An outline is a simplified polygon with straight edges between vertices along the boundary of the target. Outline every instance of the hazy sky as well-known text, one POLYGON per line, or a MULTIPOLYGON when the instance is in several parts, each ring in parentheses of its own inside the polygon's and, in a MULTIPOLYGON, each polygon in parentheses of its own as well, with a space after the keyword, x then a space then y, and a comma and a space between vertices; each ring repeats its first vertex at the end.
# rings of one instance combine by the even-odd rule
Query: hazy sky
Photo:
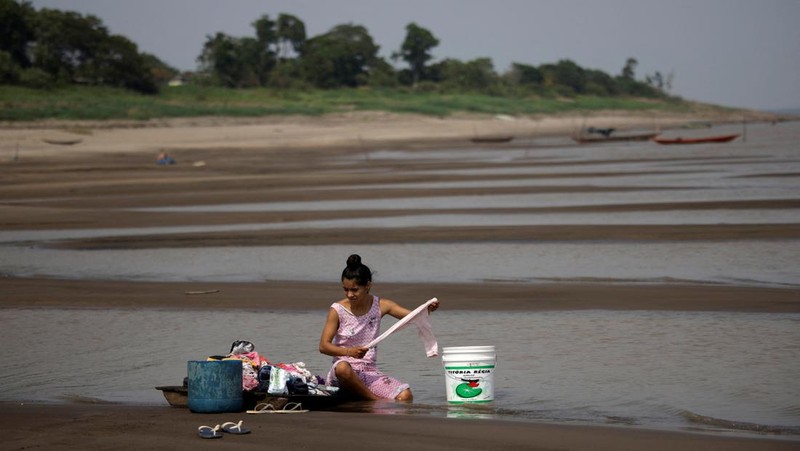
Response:
POLYGON ((380 55, 387 57, 401 46, 407 24, 414 22, 432 32, 441 42, 433 51, 435 59, 453 58, 464 61, 482 57, 492 58, 496 72, 505 72, 513 61, 536 66, 568 58, 583 67, 602 70, 612 75, 618 75, 629 56, 638 59, 637 79, 658 71, 665 75, 673 73, 673 93, 684 98, 729 106, 768 109, 800 108, 800 0, 386 0, 31 0, 34 7, 67 10, 98 16, 112 33, 124 35, 139 45, 140 50, 151 53, 180 70, 194 70, 206 36, 220 32, 239 37, 255 35, 251 23, 264 14, 275 20, 280 13, 294 14, 305 23, 308 37, 321 34, 340 24, 364 25, 380 48, 380 55))

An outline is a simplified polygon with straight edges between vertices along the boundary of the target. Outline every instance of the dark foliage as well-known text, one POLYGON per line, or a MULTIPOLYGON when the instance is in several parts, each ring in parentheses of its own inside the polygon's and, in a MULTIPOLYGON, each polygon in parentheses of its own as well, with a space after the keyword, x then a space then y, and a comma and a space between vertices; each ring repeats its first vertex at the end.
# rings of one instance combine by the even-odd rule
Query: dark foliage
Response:
POLYGON ((166 70, 176 72, 153 56, 141 54, 135 44, 125 37, 111 34, 98 17, 53 9, 35 10, 28 1, 0 0, 0 71, 0 82, 27 85, 34 87, 45 87, 61 84, 82 84, 121 87, 147 94, 157 93, 156 72, 166 70))
MULTIPOLYGON (((396 68, 378 55, 379 48, 364 26, 353 24, 338 25, 323 34, 307 39, 305 24, 296 16, 280 13, 275 21, 265 14, 253 22, 254 37, 234 37, 220 32, 208 36, 198 57, 199 72, 192 78, 195 82, 230 88, 270 87, 279 89, 312 87, 322 89, 405 86, 423 91, 473 93, 502 96, 615 96, 666 97, 671 85, 672 74, 665 78, 659 72, 642 82, 635 79, 636 58, 628 58, 619 76, 613 77, 602 71, 583 68, 569 59, 537 66, 514 62, 507 72, 498 75, 490 58, 477 58, 469 62, 446 58, 434 63, 432 51, 440 42, 429 30, 412 23, 406 27, 406 37, 391 59, 404 61, 408 68, 396 68)), ((0 0, 0 83, 42 88, 63 84, 82 84, 121 87, 148 94, 157 93, 159 87, 179 73, 152 55, 140 53, 135 44, 125 37, 111 34, 98 17, 51 9, 35 10, 28 1, 0 0)))

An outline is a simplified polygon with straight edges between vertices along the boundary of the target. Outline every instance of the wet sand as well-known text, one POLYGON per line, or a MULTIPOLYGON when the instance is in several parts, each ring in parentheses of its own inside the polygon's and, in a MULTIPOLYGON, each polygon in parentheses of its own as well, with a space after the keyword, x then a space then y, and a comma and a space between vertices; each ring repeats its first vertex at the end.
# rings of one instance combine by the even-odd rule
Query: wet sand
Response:
POLYGON ((290 415, 192 414, 186 409, 144 406, 0 404, 0 415, 3 449, 8 450, 40 448, 68 450, 168 449, 181 450, 232 448, 241 449, 261 449, 272 447, 299 449, 325 449, 372 450, 376 448, 391 450, 449 450, 453 449, 498 450, 661 450, 797 450, 797 442, 779 440, 645 430, 626 427, 604 427, 561 425, 487 420, 427 418, 414 416, 327 412, 321 411, 290 415), (240 421, 252 432, 245 435, 226 435, 218 439, 201 439, 197 434, 198 426, 240 421))
MULTIPOLYGON (((275 119, 234 124, 229 120, 174 121, 142 127, 111 127, 101 124, 37 124, 0 128, 0 219, 3 230, 41 230, 253 223, 391 215, 392 211, 324 211, 285 213, 179 213, 120 210, 130 208, 237 203, 371 198, 374 191, 359 189, 359 185, 423 181, 422 171, 436 170, 436 163, 414 160, 388 163, 368 160, 369 151, 380 149, 418 150, 470 145, 469 136, 513 133, 518 139, 506 145, 536 149, 537 140, 570 133, 583 118, 569 117, 516 121, 472 117, 439 119, 377 115, 355 115, 329 118, 275 119), (46 144, 42 138, 81 136, 82 142, 71 146, 46 144), (164 149, 176 157, 178 165, 155 166, 155 155, 164 149), (353 167, 331 162, 342 157, 352 157, 353 167), (359 165, 371 169, 360 174, 359 165)), ((187 449, 202 446, 264 447, 264 443, 310 449, 329 447, 332 440, 351 449, 373 448, 377 442, 387 449, 696 449, 797 449, 797 442, 639 430, 635 428, 574 426, 325 412, 296 416, 192 415, 188 411, 166 407, 70 404, 66 405, 0 404, 4 450, 46 446, 60 449, 163 448, 187 449), (194 432, 199 425, 241 419, 254 430, 250 435, 203 442, 194 432), (353 428, 359 431, 342 436, 341 431, 353 428)), ((395 299, 422 298, 436 292, 445 309, 510 310, 630 309, 800 312, 800 289, 704 285, 644 285, 551 283, 538 285, 502 283, 448 284, 379 283, 381 295, 395 299)), ((338 282, 180 283, 76 280, 0 277, 0 308, 82 308, 213 309, 233 306, 251 309, 324 309, 339 289, 338 282)), ((476 227, 457 230, 422 228, 372 231, 356 236, 338 228, 324 231, 285 230, 122 237, 80 240, 65 245, 82 249, 284 244, 330 244, 483 239, 488 230, 476 227)), ((545 226, 492 229, 493 239, 590 240, 611 238, 621 240, 726 240, 739 236, 789 238, 800 237, 800 224, 716 226, 545 226)), ((763 200, 681 204, 681 208, 797 208, 796 200, 763 200)), ((647 128, 655 122, 652 115, 598 118, 593 125, 647 128)), ((531 190, 558 193, 631 188, 586 186, 577 184, 502 189, 510 193, 531 190)), ((632 206, 578 207, 585 212, 621 207, 624 211, 652 211, 668 206, 639 204, 632 206)), ((382 197, 425 196, 424 192, 401 188, 381 190, 382 197)), ((659 118, 662 124, 688 122, 695 117, 659 118)), ((579 180, 581 175, 561 174, 579 180)))
MULTIPOLYGON (((551 284, 477 283, 391 283, 375 281, 375 286, 382 296, 395 300, 426 299, 433 293, 442 301, 442 309, 504 311, 592 310, 733 311, 751 312, 800 313, 800 290, 762 287, 716 286, 712 285, 644 284, 555 283, 551 284)), ((341 288, 337 281, 324 282, 270 281, 254 283, 188 282, 146 282, 71 280, 39 278, 0 278, 0 308, 81 308, 92 309, 111 308, 134 309, 212 309, 236 307, 251 310, 300 310, 323 311, 338 294, 341 288)))

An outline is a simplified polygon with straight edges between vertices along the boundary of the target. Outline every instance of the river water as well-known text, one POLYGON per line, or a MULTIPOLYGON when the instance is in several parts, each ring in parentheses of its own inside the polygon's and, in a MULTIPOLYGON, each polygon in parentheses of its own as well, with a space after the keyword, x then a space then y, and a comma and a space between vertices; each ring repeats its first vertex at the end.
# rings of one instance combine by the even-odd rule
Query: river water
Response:
MULTIPOLYGON (((414 332, 402 333, 381 344, 381 368, 413 385, 415 404, 377 406, 392 413, 594 424, 614 424, 746 434, 776 434, 800 441, 800 315, 763 313, 611 311, 493 312, 454 311, 443 308, 431 317, 440 346, 495 345, 498 353, 495 403, 477 408, 447 406, 441 360, 427 358, 414 332)), ((0 231, 0 274, 96 279, 193 281, 330 280, 330 268, 339 267, 348 253, 359 252, 384 281, 503 281, 523 283, 601 281, 612 283, 684 283, 797 287, 800 279, 800 239, 747 239, 656 242, 612 241, 492 243, 490 237, 479 243, 394 244, 358 246, 284 246, 83 251, 48 248, 48 242, 73 238, 207 231, 342 227, 356 225, 344 219, 336 221, 135 229, 22 231, 0 231)), ((526 161, 531 157, 560 164, 548 166, 522 165, 516 169, 473 169, 470 174, 495 176, 492 181, 437 182, 437 175, 455 173, 446 169, 431 173, 431 180, 416 187, 510 186, 566 183, 592 185, 660 188, 619 192, 426 197, 357 203, 360 208, 433 209, 437 212, 358 221, 361 227, 570 224, 790 224, 800 219, 797 208, 685 210, 601 213, 450 214, 456 208, 554 207, 694 201, 797 199, 800 192, 800 126, 793 124, 749 126, 747 139, 720 146, 658 146, 650 142, 586 147, 565 145, 497 150, 468 149, 409 153, 390 150, 372 152, 369 159, 437 158, 482 161, 526 161), (503 180, 504 174, 541 174, 523 181, 503 180), (574 174, 569 181, 551 177, 557 172, 574 174), (614 177, 597 175, 605 168, 621 173, 614 177), (608 163, 615 158, 629 163, 608 163)), ((270 361, 305 362, 313 373, 326 374, 330 359, 316 352, 326 306, 315 312, 222 310, 204 311, 101 309, 0 309, 0 401, 166 403, 154 386, 179 384, 186 374, 186 361, 226 352, 235 339, 251 340, 270 361)), ((170 211, 283 211, 347 209, 354 205, 345 201, 165 207, 170 211)))
MULTIPOLYGON (((584 311, 522 312, 471 312, 441 309, 430 318, 440 346, 495 345, 499 361, 494 376, 495 402, 477 407, 447 405, 443 365, 438 357, 427 358, 421 342, 412 330, 402 331, 380 345, 379 361, 383 370, 411 384, 416 399, 412 406, 390 404, 376 408, 392 413, 590 424, 620 424, 654 428, 735 432, 741 434, 777 434, 800 441, 800 314, 770 314, 715 312, 584 311)), ((167 404, 155 385, 179 385, 186 375, 186 361, 226 353, 235 339, 251 340, 261 354, 274 362, 304 362, 312 374, 326 375, 331 360, 316 351, 325 311, 303 312, 226 311, 0 309, 0 357, 5 362, 0 371, 0 401, 109 402, 144 404, 167 404)), ((394 321, 387 318, 384 329, 394 321)))

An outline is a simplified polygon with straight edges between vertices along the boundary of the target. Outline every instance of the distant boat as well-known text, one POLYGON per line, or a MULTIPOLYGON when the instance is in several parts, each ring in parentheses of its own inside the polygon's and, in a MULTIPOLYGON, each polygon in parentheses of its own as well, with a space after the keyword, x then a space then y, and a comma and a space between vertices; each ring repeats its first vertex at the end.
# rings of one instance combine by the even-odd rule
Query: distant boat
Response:
POLYGON ((611 134, 605 135, 604 134, 598 135, 581 135, 572 137, 577 143, 597 143, 610 142, 633 141, 646 141, 655 138, 660 133, 654 132, 623 134, 615 135, 611 134))
POLYGON ((698 121, 694 122, 690 122, 683 125, 682 128, 687 129, 696 129, 711 128, 713 124, 710 122, 701 121, 698 121))
POLYGON ((49 144, 58 145, 72 145, 77 144, 82 142, 82 139, 78 138, 71 138, 73 139, 67 138, 63 139, 47 138, 43 138, 42 141, 49 144))
POLYGON ((688 138, 679 137, 675 138, 654 138, 653 141, 662 144, 672 145, 689 144, 716 143, 724 143, 729 142, 739 137, 741 134, 731 134, 727 135, 722 135, 702 137, 688 138))
POLYGON ((484 136, 482 137, 476 137, 470 138, 470 141, 474 143, 504 143, 512 141, 515 138, 512 136, 484 136))

